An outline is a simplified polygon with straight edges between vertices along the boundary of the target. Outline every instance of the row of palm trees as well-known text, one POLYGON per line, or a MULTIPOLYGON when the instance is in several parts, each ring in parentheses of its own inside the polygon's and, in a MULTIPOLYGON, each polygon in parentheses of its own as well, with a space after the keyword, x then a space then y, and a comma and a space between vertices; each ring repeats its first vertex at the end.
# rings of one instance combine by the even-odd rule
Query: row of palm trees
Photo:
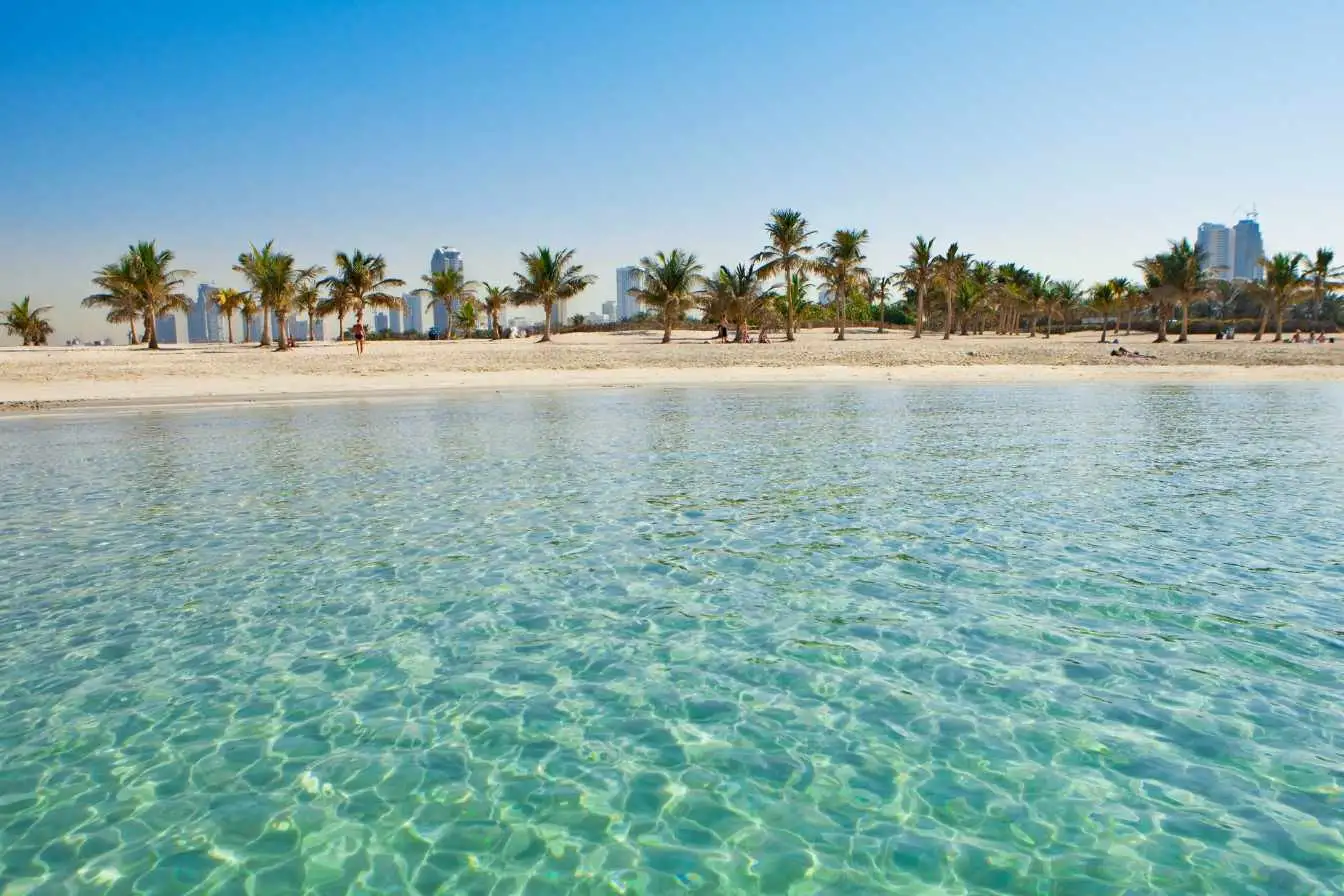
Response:
MULTIPOLYGON (((389 290, 406 286, 405 281, 388 275, 384 257, 359 251, 335 253, 333 274, 320 265, 300 266, 293 255, 279 250, 271 240, 259 248, 254 244, 239 255, 233 269, 246 279, 248 289, 217 289, 212 297, 226 320, 229 343, 234 341, 233 316, 240 313, 244 324, 244 341, 251 341, 250 320, 261 313, 260 346, 272 345, 271 321, 277 323, 274 343, 280 351, 292 343, 287 330, 289 315, 304 312, 309 317, 308 339, 315 338, 315 318, 335 315, 341 335, 345 332, 345 320, 351 316, 363 328, 366 309, 403 309, 404 300, 389 290)), ((575 296, 595 280, 574 262, 574 250, 543 247, 521 254, 521 267, 514 286, 495 286, 465 280, 461 272, 451 269, 422 276, 425 286, 414 291, 451 311, 450 318, 468 330, 474 330, 478 308, 488 314, 493 338, 502 337, 501 315, 510 303, 541 305, 546 315, 543 342, 550 339, 550 322, 554 306, 575 296)), ((108 322, 130 325, 132 343, 138 341, 136 323, 142 324, 145 344, 158 349, 156 321, 168 313, 190 311, 190 302, 182 287, 193 272, 174 267, 175 254, 151 241, 133 244, 118 260, 99 269, 92 281, 101 290, 83 299, 84 307, 105 309, 108 322)))
POLYGON ((932 315, 931 301, 942 300, 943 339, 950 339, 958 324, 962 335, 983 332, 992 317, 997 333, 1019 332, 1025 315, 1035 336, 1040 316, 1046 319, 1046 337, 1050 335, 1055 317, 1063 318, 1085 298, 1078 282, 1057 282, 1016 265, 976 260, 955 242, 936 255, 934 240, 918 236, 911 245, 909 261, 897 271, 883 274, 868 267, 866 252, 869 235, 866 229, 840 229, 814 247, 810 242, 816 234, 801 213, 792 209, 774 210, 765 228, 769 242, 747 262, 706 275, 695 254, 678 249, 642 258, 636 297, 662 317, 664 342, 669 342, 674 324, 696 305, 705 317, 734 322, 739 342, 744 340, 749 320, 759 322, 764 331, 775 321, 782 321, 786 340, 794 341, 814 276, 824 289, 823 304, 829 305, 837 339, 844 340, 849 321, 877 311, 879 332, 885 328, 888 301, 899 288, 913 307, 913 338, 922 338, 932 315))
MULTIPOLYGON (((1304 253, 1280 253, 1259 259, 1264 280, 1247 283, 1232 283, 1212 278, 1203 252, 1184 239, 1170 242, 1168 250, 1135 263, 1143 276, 1143 286, 1133 290, 1155 307, 1158 324, 1157 342, 1168 342, 1167 322, 1178 305, 1181 312, 1179 342, 1188 342, 1191 307, 1195 302, 1220 297, 1229 302, 1241 293, 1252 299, 1262 310, 1255 342, 1265 337, 1271 317, 1274 323, 1276 342, 1283 340, 1284 318, 1293 306, 1310 302, 1312 321, 1318 321, 1330 292, 1343 287, 1344 268, 1335 264, 1333 250, 1320 247, 1311 258, 1304 253)), ((1109 298, 1103 290, 1102 299, 1109 298)))
MULTIPOLYGON (((894 272, 880 273, 867 264, 868 230, 840 229, 814 247, 815 232, 800 211, 778 208, 765 224, 767 243, 746 262, 707 273, 695 255, 680 248, 641 258, 639 281, 631 293, 662 320, 664 342, 670 342, 673 328, 695 307, 706 319, 732 322, 740 342, 754 323, 763 330, 782 323, 787 341, 795 340, 799 323, 816 306, 807 299, 816 278, 838 340, 844 340, 849 320, 864 320, 877 310, 879 332, 886 328, 888 300, 896 298, 911 308, 912 338, 922 338, 928 325, 941 319, 942 337, 986 333, 1039 335, 1051 338, 1056 320, 1067 323, 1086 307, 1101 316, 1103 342, 1110 322, 1125 313, 1130 330, 1136 313, 1151 310, 1157 321, 1157 342, 1167 341, 1166 323, 1177 306, 1181 311, 1180 342, 1188 341, 1191 304, 1231 288, 1210 278, 1203 255, 1187 240, 1171 241, 1167 250, 1135 263, 1142 275, 1138 283, 1119 276, 1084 289, 1079 281, 1057 280, 1016 264, 977 259, 954 241, 938 254, 935 240, 917 236, 910 246, 908 261, 894 272)), ((333 273, 318 265, 305 267, 270 243, 242 252, 233 268, 247 280, 247 290, 219 289, 214 295, 233 342, 233 314, 242 314, 245 342, 252 317, 261 311, 260 345, 272 344, 271 321, 276 320, 278 349, 288 348, 288 316, 301 311, 309 317, 309 339, 315 338, 315 318, 335 315, 342 335, 349 316, 362 326, 367 308, 397 309, 405 303, 390 290, 406 286, 403 280, 389 276, 383 256, 360 251, 336 253, 333 273)), ((574 261, 574 249, 523 251, 512 286, 467 281, 460 270, 424 274, 418 293, 449 311, 449 325, 473 332, 481 313, 487 314, 491 338, 502 338, 501 316, 510 304, 540 305, 544 313, 543 342, 551 340, 552 309, 584 291, 595 279, 574 261)), ((84 299, 85 306, 106 308, 108 321, 130 324, 133 342, 138 321, 150 348, 157 348, 156 319, 169 312, 189 310, 182 284, 193 272, 174 268, 174 253, 143 241, 97 272, 93 282, 102 290, 84 299)), ((1236 286, 1262 307, 1260 340, 1272 316, 1279 340, 1288 308, 1310 297, 1319 314, 1342 273, 1329 249, 1319 249, 1312 260, 1301 254, 1280 254, 1263 260, 1264 282, 1236 286)))
POLYGON ((913 312, 912 338, 922 338, 929 322, 941 316, 942 336, 982 334, 991 326, 997 334, 1038 334, 1044 321, 1044 338, 1051 338, 1056 320, 1066 324, 1086 308, 1101 317, 1103 342, 1112 319, 1118 328, 1122 313, 1131 332, 1135 313, 1152 312, 1157 322, 1157 342, 1168 342, 1166 325, 1177 305, 1181 310, 1180 342, 1188 342, 1191 306, 1196 301, 1230 293, 1248 296, 1262 308, 1258 341, 1273 317, 1277 341, 1282 339, 1284 316, 1292 306, 1310 299, 1319 319, 1330 291, 1343 287, 1344 268, 1336 267, 1332 250, 1321 248, 1309 259, 1305 254, 1279 254, 1263 259, 1264 282, 1231 284, 1213 279, 1202 254, 1186 240, 1170 242, 1168 250, 1135 263, 1143 276, 1139 283, 1119 276, 1084 289, 1080 281, 1058 280, 1016 264, 976 259, 954 242, 937 254, 934 240, 919 236, 911 243, 908 261, 895 272, 883 274, 868 267, 865 249, 869 236, 865 229, 841 229, 815 247, 810 243, 815 234, 802 214, 792 209, 774 210, 765 228, 769 242, 747 262, 706 275, 695 254, 677 249, 641 259, 641 285, 632 292, 661 317, 666 343, 676 322, 697 304, 704 317, 734 322, 739 342, 744 340, 749 320, 759 322, 763 330, 776 320, 782 320, 787 340, 794 340, 812 276, 822 283, 837 339, 843 340, 850 317, 877 311, 879 332, 886 326, 888 300, 897 289, 913 312))

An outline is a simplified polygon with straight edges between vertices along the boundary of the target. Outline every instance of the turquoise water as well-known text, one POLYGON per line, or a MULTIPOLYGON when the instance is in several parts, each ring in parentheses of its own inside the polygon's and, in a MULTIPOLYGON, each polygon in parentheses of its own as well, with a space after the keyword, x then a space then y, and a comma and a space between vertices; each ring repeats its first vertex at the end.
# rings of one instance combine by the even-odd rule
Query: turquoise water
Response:
POLYGON ((1344 518, 1344 388, 1302 387, 850 388, 714 391, 640 390, 4 420, 0 495, 0 893, 707 893, 1320 894, 1344 888, 1344 609, 1339 531, 1344 518))

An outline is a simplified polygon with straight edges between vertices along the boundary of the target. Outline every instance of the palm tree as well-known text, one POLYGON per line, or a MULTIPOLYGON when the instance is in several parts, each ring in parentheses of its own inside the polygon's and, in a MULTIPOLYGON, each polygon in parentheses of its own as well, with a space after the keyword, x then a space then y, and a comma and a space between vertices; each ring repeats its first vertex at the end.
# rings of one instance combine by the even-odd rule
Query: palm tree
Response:
POLYGON ((354 311, 354 304, 351 293, 344 283, 331 282, 331 278, 326 278, 318 282, 319 287, 325 286, 328 291, 327 297, 321 300, 317 308, 318 316, 334 316, 338 319, 337 341, 343 341, 345 329, 344 324, 344 319, 354 311))
POLYGON ((501 314, 513 298, 513 288, 506 286, 493 286, 488 283, 484 283, 480 285, 484 293, 480 300, 489 317, 491 324, 491 336, 492 340, 502 339, 503 335, 500 319, 501 314))
POLYGON ((1133 315, 1140 302, 1140 294, 1136 287, 1128 278, 1116 277, 1108 281, 1117 303, 1117 313, 1116 330, 1119 330, 1119 310, 1123 309, 1126 313, 1126 337, 1132 334, 1133 315))
POLYGON ((303 271, 304 275, 297 285, 295 295, 295 306, 304 311, 308 319, 307 336, 309 342, 316 342, 316 319, 320 316, 323 299, 321 294, 320 279, 326 270, 318 265, 303 271))
POLYGON ((866 260, 863 248, 869 237, 868 230, 838 229, 828 241, 822 243, 818 249, 824 253, 822 257, 811 262, 812 269, 824 279, 830 289, 837 311, 837 341, 845 340, 846 309, 852 293, 857 283, 869 273, 862 263, 866 260))
POLYGON ((955 320, 954 303, 961 283, 968 273, 970 261, 972 257, 969 253, 960 253, 958 243, 952 242, 942 257, 935 258, 935 282, 944 295, 946 304, 946 316, 943 339, 950 339, 955 320))
POLYGON ((767 301, 766 292, 762 287, 758 270, 752 265, 739 264, 732 269, 722 265, 717 273, 716 278, 722 286, 722 294, 727 300, 727 317, 734 322, 736 333, 735 342, 747 342, 750 318, 760 320, 763 316, 767 301))
POLYGON ((53 330, 52 325, 42 316, 51 310, 51 306, 31 307, 30 297, 26 296, 21 301, 12 303, 4 318, 4 324, 9 334, 21 336, 23 346, 36 346, 45 345, 53 330))
POLYGON ((234 344, 233 321, 233 316, 240 308, 243 302, 244 292, 234 288, 220 288, 213 293, 213 300, 217 306, 221 315, 225 318, 227 329, 227 337, 230 344, 234 344))
POLYGON ((574 249, 552 250, 548 247, 538 247, 535 251, 519 253, 523 271, 515 273, 516 283, 513 300, 516 304, 525 305, 541 304, 545 317, 541 342, 551 342, 551 317, 555 303, 567 301, 596 280, 595 276, 584 274, 582 265, 573 264, 574 249))
POLYGON ((1188 239, 1170 241, 1168 251, 1140 261, 1136 265, 1144 272, 1146 283, 1160 307, 1157 342, 1167 342, 1166 323, 1172 301, 1180 304, 1182 312, 1181 333, 1177 341, 1183 343, 1189 342, 1188 328, 1190 303, 1207 289, 1207 276, 1204 252, 1191 244, 1188 239))
POLYGON ((1179 260, 1168 253, 1161 253, 1136 262, 1136 267, 1143 273, 1145 290, 1149 299, 1156 305, 1157 323, 1157 332, 1156 343, 1168 343, 1167 324, 1172 312, 1172 306, 1176 293, 1176 287, 1171 284, 1180 282, 1179 260))
POLYGON ((1081 284, 1077 281, 1061 281, 1053 284, 1047 299, 1047 337, 1049 339, 1051 315, 1058 314, 1064 328, 1063 332, 1067 332, 1067 326, 1081 304, 1083 294, 1081 288, 1081 284))
POLYGON ((879 305, 877 333, 885 333, 885 321, 886 304, 892 287, 899 279, 897 274, 890 274, 878 277, 870 272, 865 279, 865 298, 870 305, 879 305))
POLYGON ((252 245, 249 250, 240 255, 235 269, 246 277, 263 310, 263 345, 267 343, 269 319, 274 314, 278 331, 276 335, 277 351, 286 351, 289 347, 288 332, 288 318, 301 292, 306 288, 316 289, 317 280, 322 272, 321 267, 298 268, 293 254, 276 251, 271 240, 260 249, 252 245))
MULTIPOLYGON (((336 273, 321 280, 320 284, 328 287, 331 299, 339 302, 341 307, 354 310, 357 324, 363 325, 365 308, 404 309, 404 302, 400 297, 386 291, 391 288, 404 287, 406 282, 398 278, 388 277, 386 261, 381 255, 368 255, 357 249, 354 253, 338 252, 335 257, 336 273)), ((342 325, 344 317, 338 312, 342 325)))
POLYGON ((128 300, 143 320, 149 349, 158 350, 156 321, 163 316, 177 311, 190 312, 190 301, 181 290, 186 278, 194 275, 192 271, 171 268, 176 255, 170 250, 159 250, 154 241, 142 241, 130 247, 118 262, 100 269, 93 282, 104 289, 104 293, 88 297, 85 304, 106 304, 128 300))
POLYGON ((251 335, 252 319, 261 311, 256 297, 249 292, 242 292, 238 310, 239 310, 243 324, 243 343, 251 342, 251 335))
POLYGON ((998 266, 988 261, 977 261, 972 264, 968 275, 964 281, 958 295, 958 311, 961 319, 960 335, 968 335, 968 321, 973 320, 973 330, 977 336, 983 333, 985 312, 991 308, 999 296, 1001 285, 998 274, 998 266))
POLYGON ((934 283, 936 268, 936 259, 933 253, 934 240, 924 238, 921 234, 912 242, 910 261, 902 268, 902 282, 915 291, 917 302, 914 331, 911 338, 921 338, 925 317, 925 304, 929 287, 934 283))
POLYGON ((92 281, 106 291, 85 297, 82 302, 83 307, 100 307, 107 308, 106 320, 110 323, 124 323, 129 325, 131 344, 137 344, 136 322, 142 315, 132 283, 133 275, 129 252, 117 262, 101 267, 92 281))
MULTIPOLYGON (((1310 277, 1300 269, 1306 258, 1302 253, 1279 253, 1270 258, 1261 258, 1261 264, 1264 272, 1268 303, 1266 310, 1272 309, 1275 319, 1276 330, 1275 343, 1283 340, 1283 318, 1285 310, 1300 299, 1303 292, 1309 288, 1310 277)), ((1265 328, 1262 322, 1261 334, 1265 328)))
POLYGON ((449 268, 442 271, 433 272, 420 278, 427 286, 414 290, 415 294, 429 298, 427 308, 432 308, 436 303, 443 308, 448 324, 448 331, 446 335, 450 340, 454 334, 453 327, 461 306, 469 302, 474 302, 475 296, 474 290, 479 285, 474 281, 467 281, 460 270, 449 268))
POLYGON ((756 271, 761 278, 772 278, 782 273, 786 287, 786 341, 794 341, 796 337, 796 320, 794 313, 798 299, 790 292, 794 285, 793 274, 807 269, 809 255, 814 249, 807 242, 816 232, 808 229, 807 221, 800 212, 792 209, 777 209, 772 211, 771 219, 765 227, 771 242, 750 260, 759 266, 756 271))
MULTIPOLYGON (((273 240, 268 242, 259 250, 253 243, 248 250, 240 254, 233 269, 243 275, 250 285, 250 290, 256 298, 262 314, 262 322, 258 348, 271 345, 271 332, 272 300, 279 287, 276 282, 278 265, 282 264, 279 259, 284 253, 279 253, 274 249, 273 240)), ((288 256, 290 266, 293 261, 292 256, 288 256)))
POLYGON ((630 293, 639 301, 660 313, 664 326, 662 344, 671 343, 671 333, 675 324, 692 304, 694 291, 699 280, 702 268, 695 255, 679 249, 674 249, 669 253, 659 252, 654 256, 641 258, 638 284, 630 293))
POLYGON ((1334 261, 1335 253, 1329 248, 1323 247, 1317 249, 1315 255, 1307 261, 1304 274, 1310 280, 1314 305, 1312 317, 1324 327, 1322 319, 1327 292, 1344 287, 1344 283, 1339 278, 1344 277, 1344 266, 1335 266, 1334 261))
POLYGON ((469 337, 475 332, 477 320, 477 305, 473 297, 462 301, 453 317, 464 336, 469 337))
POLYGON ((1107 329, 1110 315, 1117 313, 1119 299, 1113 281, 1095 283, 1090 290, 1090 306, 1102 316, 1102 328, 1099 342, 1107 343, 1107 329))
POLYGON ((812 285, 805 269, 792 274, 788 287, 783 295, 775 294, 774 301, 776 311, 779 315, 787 320, 791 317, 796 322, 808 315, 810 304, 807 299, 812 285))

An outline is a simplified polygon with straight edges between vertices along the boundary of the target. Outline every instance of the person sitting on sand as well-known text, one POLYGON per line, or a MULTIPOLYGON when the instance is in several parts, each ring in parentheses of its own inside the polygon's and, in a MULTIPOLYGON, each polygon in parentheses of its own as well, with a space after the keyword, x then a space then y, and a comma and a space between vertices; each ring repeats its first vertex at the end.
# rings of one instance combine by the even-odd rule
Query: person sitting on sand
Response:
POLYGON ((764 327, 762 327, 757 338, 757 342, 763 344, 768 344, 770 341, 767 333, 764 327))
POLYGON ((1301 343, 1302 341, 1301 334, 1299 330, 1295 330, 1292 336, 1291 341, 1294 343, 1301 343))

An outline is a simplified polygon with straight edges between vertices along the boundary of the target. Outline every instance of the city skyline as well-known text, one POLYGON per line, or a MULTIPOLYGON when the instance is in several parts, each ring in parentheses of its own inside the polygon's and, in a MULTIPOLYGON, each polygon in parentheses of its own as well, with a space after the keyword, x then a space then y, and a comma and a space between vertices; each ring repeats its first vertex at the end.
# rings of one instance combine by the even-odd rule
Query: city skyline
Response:
POLYGON ((1230 281, 1256 281, 1263 278, 1263 267, 1261 261, 1265 252, 1263 239, 1258 223, 1258 212, 1252 211, 1248 216, 1237 222, 1233 227, 1209 222, 1201 223, 1196 234, 1195 247, 1204 254, 1205 265, 1211 279, 1230 281))
POLYGON ((452 5, 462 49, 445 66, 433 51, 443 5, 411 0, 386 8, 352 8, 337 20, 318 3, 198 5, 176 9, 152 36, 133 26, 142 2, 70 15, 48 4, 14 8, 0 37, 0 70, 10 88, 0 124, 8 136, 0 206, 16 211, 0 222, 0 300, 49 304, 58 334, 92 336, 116 330, 79 305, 94 271, 139 239, 155 239, 197 275, 189 285, 243 286, 231 267, 241 249, 270 238, 305 264, 331 265, 333 251, 358 248, 386 256, 390 273, 418 286, 427 250, 449 238, 471 258, 471 279, 509 284, 520 252, 540 245, 569 248, 598 281, 573 303, 574 313, 591 312, 613 297, 615 268, 657 251, 685 248, 710 268, 745 260, 765 243, 764 222, 773 207, 797 207, 823 239, 838 227, 867 227, 873 264, 893 270, 916 234, 1085 283, 1133 273, 1132 263, 1255 197, 1273 252, 1344 245, 1344 184, 1309 173, 1330 170, 1342 126, 1318 112, 1334 99, 1331 36, 1344 27, 1344 9, 1321 0, 1303 0, 1270 16, 1246 0, 1172 8, 1149 0, 1113 6, 1046 0, 966 8, 857 1, 837 16, 755 2, 693 5, 659 23, 667 40, 697 47, 695 67, 648 53, 624 39, 653 13, 609 4, 572 9, 452 5), (1181 99, 1210 70, 1226 67, 1228 47, 1294 46, 1285 58, 1237 69, 1237 117, 1181 99), (350 95, 376 98, 385 127, 416 131, 414 141, 387 141, 337 123, 350 95), (264 66, 181 65, 162 48, 203 44, 268 61, 264 66), (773 89, 780 47, 803 47, 796 88, 786 99, 773 89), (1311 121, 1311 139, 1284 141, 1238 121, 1311 121), (667 135, 650 96, 687 110, 689 127, 667 135), (487 62, 501 39, 527 50, 506 72, 487 62), (377 64, 356 52, 371 38, 403 49, 377 64), (558 115, 568 123, 540 145, 530 124, 558 115), (424 100, 447 89, 457 98, 450 121, 424 100), (1156 38, 1160 26, 1187 34, 1177 54, 1156 38), (283 127, 294 107, 311 111, 311 127, 283 127), (825 127, 809 111, 823 108, 848 127, 825 127), (751 106, 752 131, 737 128, 743 102, 751 106), (788 147, 764 138, 788 124, 788 147), (154 141, 132 122, 159 122, 154 141))

